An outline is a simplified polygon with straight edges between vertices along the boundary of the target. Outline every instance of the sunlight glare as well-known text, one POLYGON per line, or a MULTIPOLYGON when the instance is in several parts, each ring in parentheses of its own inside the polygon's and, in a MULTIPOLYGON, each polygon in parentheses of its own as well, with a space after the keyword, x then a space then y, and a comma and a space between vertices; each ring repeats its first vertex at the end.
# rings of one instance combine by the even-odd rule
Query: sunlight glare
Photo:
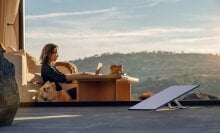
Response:
POLYGON ((79 117, 82 115, 58 115, 54 116, 45 116, 31 117, 17 117, 13 120, 33 120, 46 119, 59 118, 70 118, 75 117, 79 117))

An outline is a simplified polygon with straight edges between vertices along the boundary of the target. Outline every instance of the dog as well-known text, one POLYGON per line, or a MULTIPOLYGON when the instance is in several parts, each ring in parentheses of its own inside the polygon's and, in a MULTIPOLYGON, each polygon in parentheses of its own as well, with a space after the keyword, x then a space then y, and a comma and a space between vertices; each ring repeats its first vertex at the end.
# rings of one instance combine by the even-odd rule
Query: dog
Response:
POLYGON ((111 70, 110 74, 123 74, 123 65, 111 65, 110 68, 110 72, 111 70))
POLYGON ((55 88, 56 88, 56 86, 54 82, 51 82, 47 81, 43 86, 39 88, 38 93, 36 98, 36 102, 69 102, 73 101, 73 100, 69 94, 64 90, 62 90, 59 92, 57 92, 55 88), (61 94, 58 94, 59 93, 61 94))

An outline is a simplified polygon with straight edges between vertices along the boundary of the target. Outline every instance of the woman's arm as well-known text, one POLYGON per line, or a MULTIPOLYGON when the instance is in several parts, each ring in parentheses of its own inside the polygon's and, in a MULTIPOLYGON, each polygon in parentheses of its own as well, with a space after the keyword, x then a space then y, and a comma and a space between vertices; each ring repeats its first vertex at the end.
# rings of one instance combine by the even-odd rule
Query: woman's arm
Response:
POLYGON ((65 74, 66 79, 68 80, 72 80, 73 81, 77 79, 79 75, 80 76, 87 75, 91 75, 95 76, 96 74, 92 72, 76 72, 78 73, 69 74, 65 74))
POLYGON ((77 75, 78 76, 80 74, 74 73, 72 74, 65 74, 65 78, 69 81, 74 81, 77 75))
POLYGON ((48 64, 43 64, 41 70, 42 68, 41 74, 43 77, 43 79, 47 81, 48 80, 52 82, 59 82, 63 83, 67 81, 67 80, 64 74, 60 72, 54 67, 48 64))

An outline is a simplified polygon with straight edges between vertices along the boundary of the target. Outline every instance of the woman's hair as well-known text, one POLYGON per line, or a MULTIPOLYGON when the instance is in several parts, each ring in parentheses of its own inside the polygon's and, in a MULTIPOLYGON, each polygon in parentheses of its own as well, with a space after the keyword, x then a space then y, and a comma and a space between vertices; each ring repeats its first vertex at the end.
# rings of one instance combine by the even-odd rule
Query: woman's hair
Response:
POLYGON ((58 47, 56 44, 52 43, 47 43, 49 44, 46 44, 42 50, 40 57, 40 60, 42 64, 48 62, 49 60, 49 56, 53 53, 55 48, 59 48, 58 47))

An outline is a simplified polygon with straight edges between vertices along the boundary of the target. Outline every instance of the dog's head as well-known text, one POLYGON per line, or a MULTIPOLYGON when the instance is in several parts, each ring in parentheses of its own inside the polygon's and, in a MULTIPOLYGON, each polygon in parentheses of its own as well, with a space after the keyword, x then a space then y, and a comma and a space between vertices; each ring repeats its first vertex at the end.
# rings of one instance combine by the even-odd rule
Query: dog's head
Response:
POLYGON ((48 81, 41 87, 40 87, 38 92, 37 99, 35 99, 39 102, 41 102, 48 101, 49 102, 54 100, 56 96, 56 92, 55 88, 56 86, 54 82, 50 82, 48 81))

